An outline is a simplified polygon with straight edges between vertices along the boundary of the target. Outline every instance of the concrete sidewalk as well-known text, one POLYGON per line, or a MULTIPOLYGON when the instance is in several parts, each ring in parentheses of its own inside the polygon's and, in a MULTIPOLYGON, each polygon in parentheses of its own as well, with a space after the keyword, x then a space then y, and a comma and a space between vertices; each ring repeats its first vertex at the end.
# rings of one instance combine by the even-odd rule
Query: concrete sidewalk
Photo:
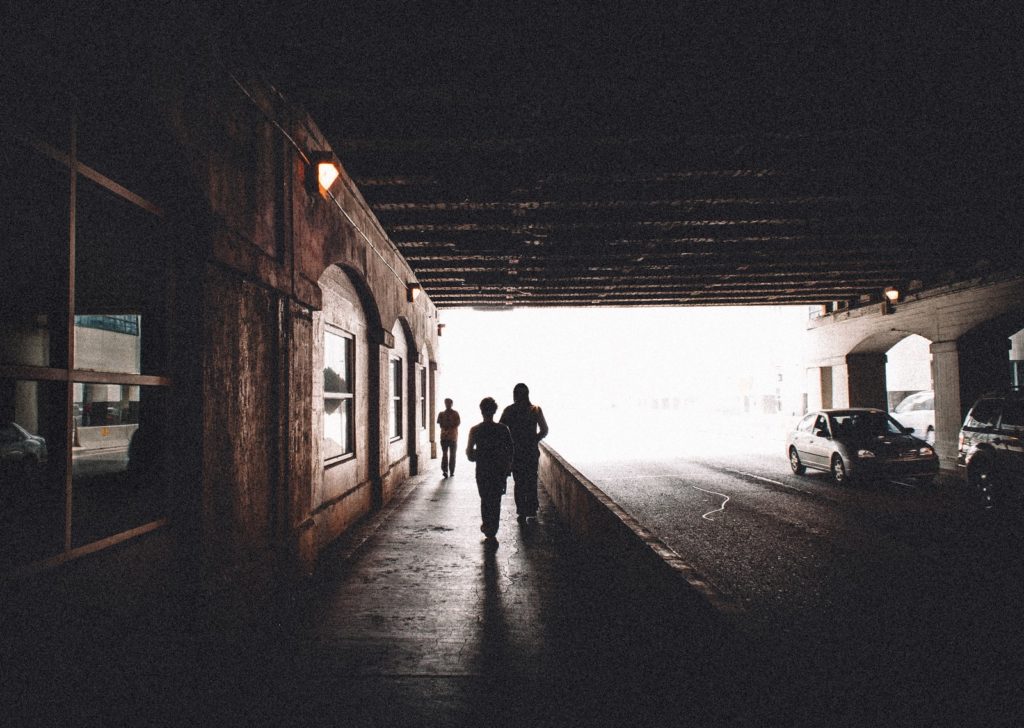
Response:
POLYGON ((456 477, 443 480, 434 472, 409 479, 387 509, 355 528, 323 556, 321 571, 310 584, 269 594, 238 594, 231 599, 169 593, 123 601, 113 610, 104 594, 82 603, 46 606, 42 613, 5 618, 3 643, 5 664, 0 706, 17 726, 62 722, 71 725, 310 725, 380 726, 737 724, 714 678, 724 657, 715 636, 666 604, 653 604, 648 589, 611 569, 602 556, 575 547, 543 491, 539 523, 517 524, 509 482, 496 549, 487 545, 479 529, 479 504, 472 471, 464 462, 456 477))
POLYGON ((414 478, 395 505, 374 522, 354 531, 327 555, 316 595, 305 604, 299 650, 314 687, 302 711, 316 715, 344 714, 358 725, 615 725, 705 723, 706 684, 699 676, 706 662, 707 633, 690 634, 683 621, 644 601, 645 591, 613 571, 598 555, 583 552, 574 545, 542 488, 539 522, 518 525, 509 481, 496 548, 484 541, 472 467, 462 467, 455 478, 441 479, 435 473, 414 478))

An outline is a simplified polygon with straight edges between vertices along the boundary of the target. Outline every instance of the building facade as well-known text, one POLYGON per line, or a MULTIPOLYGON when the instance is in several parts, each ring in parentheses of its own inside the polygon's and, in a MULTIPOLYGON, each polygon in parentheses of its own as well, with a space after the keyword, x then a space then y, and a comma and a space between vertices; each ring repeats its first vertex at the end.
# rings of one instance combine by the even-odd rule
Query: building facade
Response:
POLYGON ((389 501, 397 486, 432 456, 435 377, 438 362, 437 311, 427 296, 413 296, 415 277, 383 231, 309 116, 226 54, 187 21, 149 8, 137 17, 98 21, 82 8, 80 22, 39 14, 7 25, 13 37, 4 85, 1 249, 5 259, 0 288, 0 574, 58 567, 82 556, 146 541, 213 572, 269 567, 308 572, 320 551, 359 519, 389 501), (320 158, 332 162, 342 174, 326 191, 310 179, 320 158))

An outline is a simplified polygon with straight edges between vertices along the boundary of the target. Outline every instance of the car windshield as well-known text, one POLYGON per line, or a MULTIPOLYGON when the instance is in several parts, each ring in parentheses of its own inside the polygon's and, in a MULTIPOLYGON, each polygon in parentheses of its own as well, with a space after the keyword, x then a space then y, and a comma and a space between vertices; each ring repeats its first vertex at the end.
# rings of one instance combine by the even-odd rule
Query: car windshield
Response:
POLYGON ((854 412, 852 413, 830 415, 830 422, 833 434, 837 436, 846 436, 867 437, 903 434, 903 428, 892 418, 883 412, 854 412))
POLYGON ((930 410, 934 409, 934 394, 928 390, 911 395, 902 400, 893 411, 899 414, 903 414, 908 412, 922 410, 930 410))

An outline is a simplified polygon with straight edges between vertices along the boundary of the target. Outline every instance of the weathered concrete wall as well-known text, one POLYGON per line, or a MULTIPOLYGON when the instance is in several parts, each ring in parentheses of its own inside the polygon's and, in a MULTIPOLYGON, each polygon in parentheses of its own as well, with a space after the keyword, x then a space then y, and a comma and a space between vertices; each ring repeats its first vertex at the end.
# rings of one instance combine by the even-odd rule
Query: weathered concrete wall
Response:
POLYGON ((389 501, 397 488, 410 474, 410 442, 409 438, 410 426, 408 414, 409 380, 409 370, 412 365, 409 355, 410 347, 403 321, 399 320, 394 323, 391 332, 394 344, 382 357, 384 372, 381 389, 384 406, 382 412, 382 430, 386 440, 386 450, 387 456, 382 474, 382 491, 384 502, 389 501), (404 400, 401 421, 401 434, 397 437, 392 437, 390 427, 394 394, 388 386, 393 357, 398 357, 401 361, 402 370, 399 376, 404 400))
POLYGON ((895 306, 892 313, 883 315, 877 305, 836 313, 810 322, 808 330, 808 366, 826 365, 831 359, 853 353, 884 353, 909 334, 917 334, 932 342, 955 341, 980 325, 1008 313, 1020 313, 1024 307, 1024 279, 1019 278, 977 280, 909 296, 895 306))
MULTIPOLYGON (((201 441, 202 478, 194 516, 201 538, 224 558, 262 553, 272 559, 295 558, 299 569, 311 569, 316 552, 371 509, 385 503, 409 471, 410 455, 424 452, 406 420, 404 439, 392 444, 387 436, 387 365, 392 346, 401 345, 405 372, 415 371, 409 352, 437 351, 437 311, 426 294, 412 304, 406 300, 406 283, 416 280, 344 170, 327 200, 306 186, 307 158, 331 149, 311 118, 272 88, 202 49, 167 48, 158 91, 168 127, 179 145, 188 173, 189 207, 171 213, 203 221, 195 227, 210 237, 194 241, 203 261, 202 328, 192 345, 201 360, 201 441), (322 397, 322 367, 315 362, 324 321, 333 317, 358 330, 357 362, 356 457, 324 469, 318 427, 322 397), (341 294, 326 302, 319 282, 326 271, 347 271, 347 282, 328 272, 341 294), (342 309, 355 302, 363 307, 361 320, 342 309), (401 340, 392 333, 405 327, 401 340)), ((406 401, 418 401, 418 391, 406 386, 406 401)))
POLYGON ((203 531, 205 539, 235 554, 265 548, 272 543, 274 511, 272 497, 278 479, 277 380, 279 349, 279 299, 270 291, 212 264, 207 270, 203 362, 203 531))

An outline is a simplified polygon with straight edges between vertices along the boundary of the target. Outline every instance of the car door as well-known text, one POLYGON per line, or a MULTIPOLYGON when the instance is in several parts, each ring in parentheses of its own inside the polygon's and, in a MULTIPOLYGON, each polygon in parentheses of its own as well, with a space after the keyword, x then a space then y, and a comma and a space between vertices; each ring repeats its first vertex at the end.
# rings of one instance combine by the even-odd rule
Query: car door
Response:
POLYGON ((7 462, 17 462, 23 459, 25 454, 24 450, 21 446, 21 435, 13 425, 9 424, 4 424, 0 426, 0 464, 7 462))
POLYGON ((792 436, 792 441, 793 445, 796 449, 801 460, 805 465, 808 464, 810 457, 810 448, 812 444, 812 431, 813 425, 818 413, 810 413, 802 418, 798 424, 792 436))
POLYGON ((828 435, 828 427, 827 418, 823 413, 819 413, 813 423, 809 435, 807 447, 807 462, 818 467, 824 467, 829 464, 831 452, 831 441, 828 435))
POLYGON ((992 442, 997 451, 1004 472, 1019 482, 1024 474, 1024 400, 1014 399, 1007 399, 1004 404, 997 435, 992 442))

